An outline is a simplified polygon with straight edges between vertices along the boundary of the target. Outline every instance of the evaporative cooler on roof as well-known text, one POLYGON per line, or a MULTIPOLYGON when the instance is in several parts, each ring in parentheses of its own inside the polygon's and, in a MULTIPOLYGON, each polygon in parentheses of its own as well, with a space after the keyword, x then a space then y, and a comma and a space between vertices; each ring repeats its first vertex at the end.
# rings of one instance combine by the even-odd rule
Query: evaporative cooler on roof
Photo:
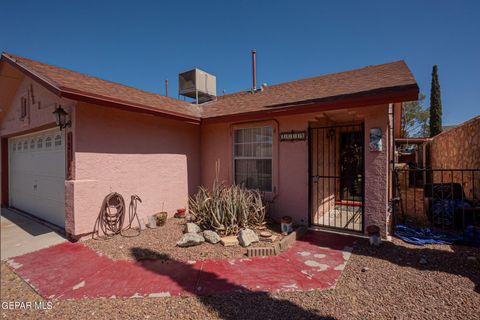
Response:
POLYGON ((202 103, 214 99, 216 95, 216 77, 208 73, 196 68, 192 70, 184 72, 179 75, 179 93, 180 95, 194 99, 198 103, 202 103))

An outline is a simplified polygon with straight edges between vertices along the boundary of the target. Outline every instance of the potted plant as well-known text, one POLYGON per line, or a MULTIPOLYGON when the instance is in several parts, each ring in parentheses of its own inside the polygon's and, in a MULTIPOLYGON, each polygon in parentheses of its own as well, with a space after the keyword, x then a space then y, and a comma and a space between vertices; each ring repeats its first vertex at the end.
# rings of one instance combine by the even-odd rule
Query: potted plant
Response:
POLYGON ((156 223, 157 226, 161 226, 165 225, 168 215, 168 213, 163 211, 155 214, 154 215, 154 216, 156 223))
POLYGON ((177 211, 175 215, 176 218, 184 218, 186 214, 186 209, 184 208, 179 208, 181 209, 177 209, 177 211))

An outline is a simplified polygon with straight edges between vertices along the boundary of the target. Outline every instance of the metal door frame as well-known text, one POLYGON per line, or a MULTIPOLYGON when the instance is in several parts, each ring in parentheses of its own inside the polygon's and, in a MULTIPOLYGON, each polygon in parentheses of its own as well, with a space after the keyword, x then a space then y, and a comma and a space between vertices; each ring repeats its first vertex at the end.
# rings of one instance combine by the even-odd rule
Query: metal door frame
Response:
MULTIPOLYGON (((308 192, 308 220, 309 226, 314 226, 331 229, 359 233, 364 233, 365 227, 365 157, 366 153, 365 142, 365 127, 363 122, 361 123, 342 124, 316 127, 309 126, 308 131, 308 181, 309 185, 308 192), (313 162, 314 158, 313 151, 313 135, 318 134, 318 130, 344 128, 347 127, 359 127, 363 143, 362 148, 362 158, 363 162, 362 171, 362 193, 361 216, 361 230, 354 230, 349 228, 339 227, 328 225, 321 225, 313 223, 313 184, 313 162)), ((317 148, 317 154, 318 152, 318 146, 317 148)), ((334 164, 335 169, 336 164, 334 164)))

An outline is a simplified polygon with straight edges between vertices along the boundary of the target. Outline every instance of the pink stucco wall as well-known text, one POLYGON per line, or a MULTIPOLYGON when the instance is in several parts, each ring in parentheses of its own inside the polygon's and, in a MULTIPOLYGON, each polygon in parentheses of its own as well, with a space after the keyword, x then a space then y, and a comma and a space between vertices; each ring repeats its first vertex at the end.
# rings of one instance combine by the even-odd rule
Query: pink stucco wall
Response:
MULTIPOLYGON (((233 183, 232 152, 232 130, 236 127, 256 125, 271 123, 274 128, 274 152, 273 167, 275 193, 267 196, 275 199, 271 214, 277 219, 284 215, 289 215, 293 217, 296 223, 308 224, 309 211, 308 194, 309 185, 308 158, 308 141, 292 142, 278 142, 278 133, 283 131, 300 130, 308 130, 309 121, 317 121, 320 113, 278 117, 253 123, 219 123, 205 124, 201 126, 202 164, 201 183, 209 188, 215 179, 216 162, 220 164, 219 180, 228 183, 233 183)), ((387 233, 388 183, 388 132, 387 128, 388 110, 386 105, 360 108, 356 108, 360 116, 364 118, 365 132, 365 226, 376 224, 380 226, 384 235, 387 233), (368 149, 370 128, 380 128, 382 132, 383 151, 371 153, 368 149)))
MULTIPOLYGON (((128 204, 130 195, 137 194, 144 200, 139 206, 138 213, 142 217, 164 210, 172 214, 176 209, 188 206, 188 195, 194 193, 200 184, 210 187, 215 179, 216 166, 219 166, 219 180, 228 183, 233 183, 232 152, 232 132, 234 128, 267 124, 274 128, 273 169, 273 192, 266 197, 273 201, 272 214, 275 219, 287 214, 294 217, 296 223, 307 224, 309 215, 308 192, 309 188, 308 155, 308 142, 278 142, 279 131, 307 130, 310 122, 318 121, 319 113, 284 116, 245 123, 228 122, 197 125, 143 114, 81 103, 59 98, 30 79, 26 77, 18 91, 11 108, 2 121, 0 131, 2 136, 15 134, 53 123, 53 111, 56 103, 61 103, 71 116, 73 124, 69 131, 74 133, 73 147, 74 151, 74 179, 65 182, 66 229, 68 233, 78 235, 91 232, 103 199, 109 193, 115 191, 123 195, 128 204), (32 84, 37 101, 42 102, 31 106, 29 121, 18 121, 19 98, 27 92, 32 84)), ((388 142, 387 105, 356 108, 357 115, 362 118, 365 126, 365 225, 378 224, 385 235, 387 231, 388 185, 388 142), (370 128, 379 127, 383 134, 383 152, 370 152, 368 148, 370 128)))
POLYGON ((12 101, 11 105, 6 109, 5 113, 2 117, 2 121, 0 125, 0 136, 12 135, 44 126, 56 122, 52 112, 54 111, 57 104, 61 104, 66 111, 70 112, 75 102, 68 99, 60 98, 40 85, 36 82, 29 78, 25 77, 18 89, 12 101), (22 97, 26 97, 28 101, 28 115, 24 120, 20 120, 20 101, 22 97), (32 89, 33 87, 34 103, 33 102, 31 96, 32 89))
POLYGON ((388 147, 388 106, 371 107, 365 115, 365 163, 365 218, 364 223, 365 227, 371 225, 376 225, 380 227, 383 236, 388 235, 388 190, 389 186, 388 173, 388 155, 390 151, 388 147), (383 147, 382 151, 369 151, 369 134, 371 128, 380 128, 382 132, 382 143, 383 147))
POLYGON ((301 115, 297 116, 281 117, 248 123, 229 123, 207 124, 202 125, 202 142, 202 185, 211 187, 215 179, 216 162, 220 165, 219 181, 229 184, 233 183, 232 134, 234 128, 239 127, 270 125, 273 127, 273 183, 274 193, 265 195, 270 199, 274 198, 272 213, 277 218, 283 215, 289 215, 295 217, 298 223, 308 223, 308 186, 308 143, 304 141, 292 143, 280 143, 278 138, 279 132, 293 130, 306 130, 309 119, 313 119, 311 115, 301 115))
POLYGON ((143 201, 138 207, 138 214, 142 218, 164 210, 171 215, 179 208, 186 208, 188 204, 188 195, 196 190, 200 180, 200 138, 198 125, 99 106, 79 103, 75 111, 75 179, 67 183, 67 194, 72 194, 74 229, 72 233, 77 235, 91 232, 104 197, 111 192, 117 192, 123 195, 128 206, 131 194, 137 194, 143 201))
POLYGON ((54 125, 53 109, 59 104, 69 113, 72 120, 72 127, 66 130, 74 133, 73 145, 75 170, 74 179, 65 181, 65 227, 68 234, 77 235, 91 232, 104 196, 113 191, 121 192, 128 204, 131 194, 137 194, 144 200, 137 210, 141 218, 163 210, 173 214, 177 208, 187 207, 189 194, 195 192, 200 182, 200 130, 198 125, 104 107, 85 104, 59 97, 26 76, 18 88, 10 108, 2 115, 0 131, 2 137, 16 135, 54 125), (29 96, 32 86, 36 103, 29 103, 29 117, 20 122, 20 97, 29 96))

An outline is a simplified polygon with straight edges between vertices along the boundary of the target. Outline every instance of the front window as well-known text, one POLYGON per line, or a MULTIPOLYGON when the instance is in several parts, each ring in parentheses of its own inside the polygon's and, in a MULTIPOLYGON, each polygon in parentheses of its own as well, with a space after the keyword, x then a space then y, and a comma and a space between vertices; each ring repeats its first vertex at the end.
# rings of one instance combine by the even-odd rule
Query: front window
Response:
POLYGON ((268 192, 272 191, 272 131, 272 127, 261 127, 237 129, 234 132, 234 174, 235 184, 243 185, 247 188, 252 189, 258 189, 262 191, 268 192))

